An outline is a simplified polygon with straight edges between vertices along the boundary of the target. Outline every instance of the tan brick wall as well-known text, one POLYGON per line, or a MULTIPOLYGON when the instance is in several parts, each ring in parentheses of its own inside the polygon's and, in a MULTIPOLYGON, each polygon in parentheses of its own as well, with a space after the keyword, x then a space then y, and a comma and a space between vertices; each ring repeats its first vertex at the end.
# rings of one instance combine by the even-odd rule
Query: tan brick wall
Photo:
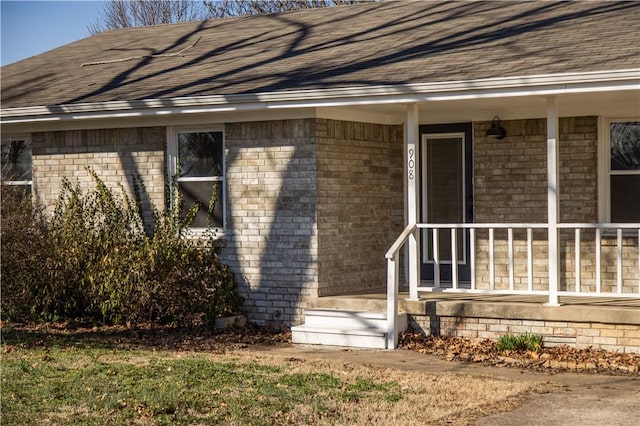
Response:
MULTIPOLYGON (((505 140, 486 138, 485 133, 491 122, 479 122, 474 125, 474 208, 475 221, 480 223, 495 222, 547 222, 547 178, 546 119, 530 119, 501 122, 508 132, 505 140)), ((597 222, 597 117, 571 117, 560 119, 559 149, 560 153, 560 222, 597 222)))
POLYGON ((60 193, 63 176, 73 183, 79 182, 85 188, 93 187, 93 181, 85 167, 90 166, 109 187, 116 188, 120 183, 132 196, 132 175, 139 174, 143 179, 146 189, 143 199, 148 208, 150 202, 161 208, 164 204, 166 132, 164 127, 144 128, 65 131, 32 133, 33 151, 33 189, 37 199, 52 208, 60 193))
POLYGON ((385 270, 384 253, 403 229, 402 153, 403 141, 403 126, 390 126, 320 119, 317 126, 318 224, 319 296, 342 294, 383 287, 385 283, 385 270))
POLYGON ((542 335, 547 346, 558 344, 557 342, 578 348, 586 348, 591 347, 626 353, 640 353, 640 326, 629 324, 610 324, 594 322, 550 321, 523 319, 504 319, 461 317, 439 317, 435 318, 421 315, 411 315, 410 323, 413 328, 426 334, 474 339, 487 339, 496 340, 506 334, 517 334, 532 333, 542 335))
MULTIPOLYGON (((507 138, 501 141, 484 137, 491 122, 474 123, 474 221, 481 223, 508 223, 547 222, 546 119, 528 119, 502 122, 507 131, 507 138)), ((560 182, 560 221, 567 223, 597 223, 598 198, 597 189, 597 117, 568 117, 559 119, 560 182)), ((573 230, 561 231, 561 289, 575 290, 575 247, 573 230)), ((593 231, 582 231, 581 258, 581 290, 595 290, 595 247, 593 231)), ((547 243, 546 231, 536 231, 534 235, 534 289, 545 290, 548 284, 547 243)), ((624 239, 623 292, 637 292, 638 272, 638 251, 636 239, 624 239)), ((602 291, 615 291, 616 274, 615 251, 615 239, 607 237, 603 239, 602 260, 602 291)), ((496 288, 508 288, 507 245, 507 231, 496 231, 495 240, 496 288)), ((526 253, 526 235, 524 231, 514 233, 515 261, 515 289, 527 289, 526 253)), ((477 238, 477 277, 479 287, 488 287, 489 267, 488 231, 479 231, 477 238)))
POLYGON ((240 291, 246 299, 245 305, 250 313, 250 320, 274 325, 300 322, 308 299, 316 297, 318 275, 316 213, 316 162, 315 121, 310 119, 227 124, 225 128, 227 201, 226 206, 226 246, 223 251, 223 257, 236 273, 240 291))

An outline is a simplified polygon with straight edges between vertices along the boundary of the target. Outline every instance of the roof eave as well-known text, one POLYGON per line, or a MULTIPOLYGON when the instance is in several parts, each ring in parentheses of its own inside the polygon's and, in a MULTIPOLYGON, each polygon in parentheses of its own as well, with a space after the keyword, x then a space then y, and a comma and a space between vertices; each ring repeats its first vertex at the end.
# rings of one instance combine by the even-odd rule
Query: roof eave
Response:
POLYGON ((123 101, 115 101, 75 104, 10 108, 0 108, 0 122, 4 124, 51 121, 57 121, 182 114, 230 111, 257 111, 265 109, 387 104, 506 97, 613 91, 618 90, 640 90, 640 69, 623 70, 495 78, 474 80, 380 86, 335 88, 329 89, 268 92, 251 94, 221 95, 123 101))

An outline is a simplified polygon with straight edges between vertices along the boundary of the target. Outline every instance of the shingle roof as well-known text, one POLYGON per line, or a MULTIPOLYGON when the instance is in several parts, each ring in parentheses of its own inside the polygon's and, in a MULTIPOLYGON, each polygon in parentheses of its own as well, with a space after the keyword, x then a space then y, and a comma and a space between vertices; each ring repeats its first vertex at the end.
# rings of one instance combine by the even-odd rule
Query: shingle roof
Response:
POLYGON ((470 80, 483 78, 631 69, 640 69, 640 2, 388 2, 302 11, 289 13, 117 30, 99 34, 2 68, 2 108, 123 100, 156 99, 206 95, 225 95, 311 89, 322 89, 470 80), (96 65, 80 65, 93 62, 120 60, 132 57, 136 59, 96 65), (171 55, 195 44, 179 56, 147 57, 151 55, 171 55))

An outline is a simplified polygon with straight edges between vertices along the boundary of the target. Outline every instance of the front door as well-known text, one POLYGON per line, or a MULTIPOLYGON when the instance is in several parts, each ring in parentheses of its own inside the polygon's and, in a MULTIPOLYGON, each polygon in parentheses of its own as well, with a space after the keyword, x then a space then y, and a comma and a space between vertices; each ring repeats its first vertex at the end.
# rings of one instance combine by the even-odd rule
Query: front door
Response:
MULTIPOLYGON (((470 122, 459 124, 435 125, 420 126, 422 171, 421 175, 422 183, 421 199, 422 205, 421 219, 423 223, 433 223, 452 224, 472 222, 472 127, 470 122)), ((452 281, 452 242, 451 229, 441 229, 438 233, 438 242, 439 276, 443 286, 452 281)), ((470 282, 470 258, 469 231, 458 229, 456 237, 456 254, 458 278, 461 283, 470 282)), ((428 282, 434 282, 434 239, 432 230, 422 230, 421 279, 428 282)))

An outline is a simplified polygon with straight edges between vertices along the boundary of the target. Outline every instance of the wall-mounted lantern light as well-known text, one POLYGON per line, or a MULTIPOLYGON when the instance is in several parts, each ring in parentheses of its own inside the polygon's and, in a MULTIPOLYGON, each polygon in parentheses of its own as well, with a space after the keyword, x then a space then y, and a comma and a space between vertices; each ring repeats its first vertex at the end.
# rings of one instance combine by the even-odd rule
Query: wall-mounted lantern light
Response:
POLYGON ((502 140, 506 137, 507 133, 505 128, 501 126, 500 120, 498 116, 494 116, 492 121, 491 128, 486 131, 486 137, 494 138, 498 140, 502 140))

